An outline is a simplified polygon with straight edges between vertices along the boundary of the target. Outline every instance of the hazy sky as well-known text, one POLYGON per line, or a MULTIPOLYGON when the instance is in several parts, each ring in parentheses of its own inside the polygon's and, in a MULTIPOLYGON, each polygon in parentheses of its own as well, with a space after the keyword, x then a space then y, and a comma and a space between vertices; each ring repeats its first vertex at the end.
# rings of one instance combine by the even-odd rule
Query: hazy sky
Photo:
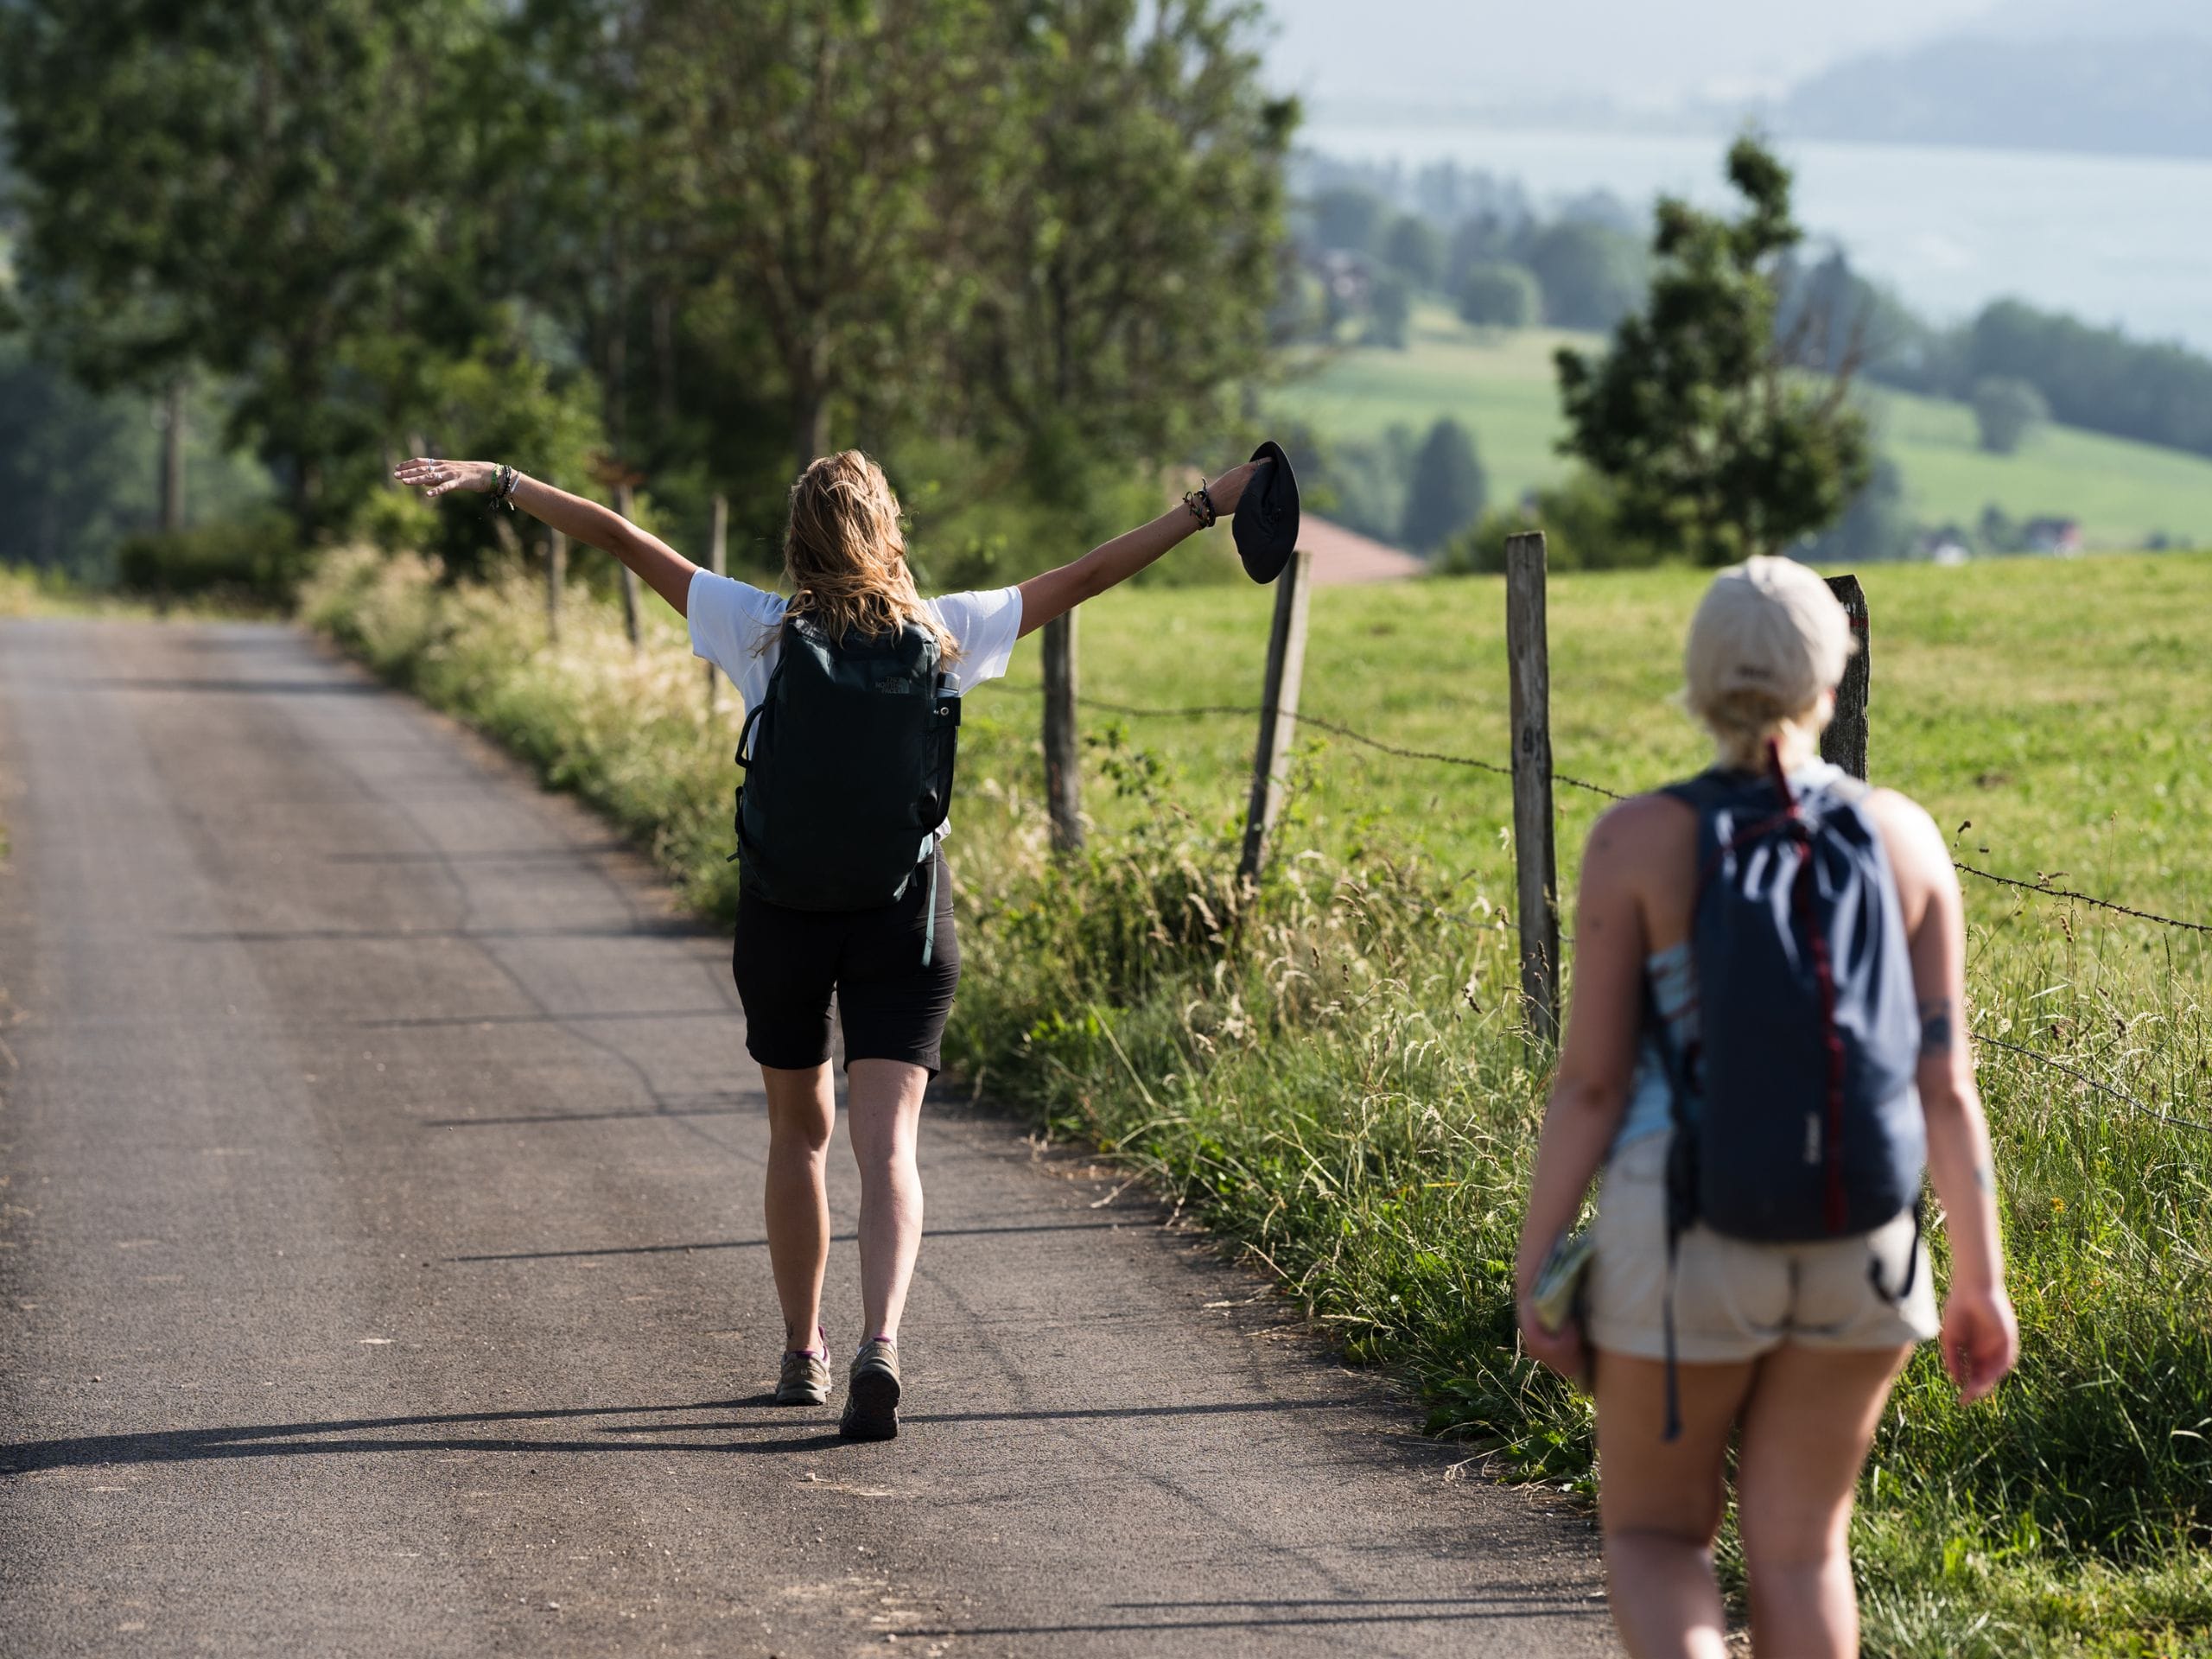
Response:
POLYGON ((1279 84, 1313 99, 1402 99, 1427 105, 1596 97, 1634 105, 1669 105, 1700 92, 1725 97, 1773 90, 1848 53, 1918 41, 1990 15, 1991 0, 1267 0, 1280 30, 1269 61, 1279 84))

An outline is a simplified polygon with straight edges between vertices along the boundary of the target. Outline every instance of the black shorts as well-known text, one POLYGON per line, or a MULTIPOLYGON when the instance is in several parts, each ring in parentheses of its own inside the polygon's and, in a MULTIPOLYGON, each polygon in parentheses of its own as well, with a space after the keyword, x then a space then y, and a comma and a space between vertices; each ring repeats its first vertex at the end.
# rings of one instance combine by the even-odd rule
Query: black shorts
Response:
POLYGON ((747 1049, 758 1064, 798 1071, 822 1065, 831 1056, 830 1003, 835 994, 845 1041, 845 1058, 898 1060, 938 1072, 942 1039, 961 970, 949 873, 941 847, 934 855, 936 924, 925 965, 925 913, 932 887, 928 869, 918 870, 900 899, 889 906, 861 912, 816 912, 779 906, 740 890, 733 962, 734 976, 747 1020, 747 1049))

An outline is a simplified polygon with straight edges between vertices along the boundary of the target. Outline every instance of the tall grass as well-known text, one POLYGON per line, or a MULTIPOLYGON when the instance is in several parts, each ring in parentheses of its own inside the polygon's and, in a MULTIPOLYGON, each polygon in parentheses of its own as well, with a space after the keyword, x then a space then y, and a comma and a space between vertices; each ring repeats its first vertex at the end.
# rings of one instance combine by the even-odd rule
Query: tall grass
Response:
MULTIPOLYGON (((1587 1403, 1517 1353, 1511 1325, 1511 1249, 1544 1096, 1516 1014, 1513 936, 1480 868, 1446 868, 1389 823, 1363 822, 1349 842, 1313 810, 1336 754, 1317 747, 1270 875, 1255 894, 1234 887, 1233 823, 1185 804, 1171 762, 1109 727, 1093 741, 1093 785, 1114 827, 1077 860, 1051 859, 1029 734, 980 702, 970 717, 955 845, 966 971, 948 1052, 974 1086, 1127 1160, 1265 1267, 1354 1359, 1394 1366, 1418 1384, 1433 1428, 1465 1437, 1505 1474, 1588 1489, 1593 1455, 1587 1403)), ((2203 1118, 2212 1054, 2201 948, 2136 925, 2025 897, 1975 915, 1968 989, 1977 1033, 2034 1049, 2082 1076, 1985 1044, 1981 1074, 1994 1131, 2024 1362, 1990 1406, 1959 1408, 1931 1351, 1914 1361, 1885 1422, 1853 1538, 1871 1653, 1904 1656, 2174 1655, 2212 1650, 2212 1135, 2164 1120, 2203 1118)), ((563 648, 546 647, 537 594, 522 583, 449 589, 423 563, 341 556, 309 594, 309 614, 382 672, 484 728, 649 842, 696 906, 728 911, 727 820, 735 713, 704 715, 699 671, 665 626, 637 662, 602 608, 575 606, 563 648)))

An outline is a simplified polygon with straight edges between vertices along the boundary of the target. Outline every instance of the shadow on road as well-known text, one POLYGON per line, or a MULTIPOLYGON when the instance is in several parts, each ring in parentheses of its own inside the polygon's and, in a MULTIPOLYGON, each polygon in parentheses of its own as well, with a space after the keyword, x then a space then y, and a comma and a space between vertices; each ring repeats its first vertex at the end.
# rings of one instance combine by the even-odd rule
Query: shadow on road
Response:
MULTIPOLYGON (((676 1243, 639 1246, 485 1254, 453 1256, 443 1259, 451 1264, 635 1255, 766 1248, 766 1238, 750 1239, 676 1243)), ((926 1239, 1119 1230, 1127 1224, 1104 1222, 1061 1223, 926 1230, 926 1239)), ((856 1233, 834 1234, 831 1243, 857 1242, 856 1233)))
POLYGON ((397 695, 380 684, 348 679, 323 679, 164 678, 130 677, 96 677, 72 680, 70 684, 106 690, 191 693, 377 697, 397 695))
MULTIPOLYGON (((790 1414, 766 1394, 741 1399, 658 1405, 573 1408, 365 1418, 79 1436, 0 1445, 0 1477, 73 1468, 295 1456, 441 1452, 506 1452, 532 1454, 679 1452, 775 1453, 817 1452, 849 1443, 824 1430, 768 1439, 671 1440, 657 1438, 661 1433, 704 1435, 759 1428, 790 1414), (683 1413, 727 1413, 760 1408, 764 1416, 660 1424, 612 1424, 601 1428, 596 1440, 567 1440, 461 1435, 395 1437, 373 1431, 543 1422, 683 1413), (648 1434, 650 1440, 620 1438, 648 1434)), ((1357 1408, 1359 1400, 1325 1399, 986 1412, 905 1413, 906 1426, 1001 1422, 1038 1422, 1322 1411, 1357 1408)))

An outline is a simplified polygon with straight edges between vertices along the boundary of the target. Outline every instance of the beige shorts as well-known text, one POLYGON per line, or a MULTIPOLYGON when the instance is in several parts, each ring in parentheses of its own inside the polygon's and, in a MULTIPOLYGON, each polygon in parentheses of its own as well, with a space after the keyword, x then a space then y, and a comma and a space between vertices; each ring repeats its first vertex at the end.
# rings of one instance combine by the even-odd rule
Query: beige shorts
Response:
MULTIPOLYGON (((1696 1224, 1680 1241, 1675 1279, 1675 1354, 1682 1363, 1723 1363, 1750 1360, 1788 1343, 1837 1349, 1885 1349, 1932 1339, 1940 1329, 1929 1263, 1909 1212, 1870 1234, 1801 1244, 1762 1244, 1729 1238, 1696 1224), (1892 1300, 1910 1264, 1911 1284, 1903 1300, 1892 1300)), ((1661 1132, 1632 1142, 1609 1164, 1601 1183, 1586 1305, 1590 1338, 1596 1347, 1619 1354, 1660 1360, 1667 1354, 1662 1309, 1667 1281, 1665 1162, 1669 1134, 1661 1132)))

